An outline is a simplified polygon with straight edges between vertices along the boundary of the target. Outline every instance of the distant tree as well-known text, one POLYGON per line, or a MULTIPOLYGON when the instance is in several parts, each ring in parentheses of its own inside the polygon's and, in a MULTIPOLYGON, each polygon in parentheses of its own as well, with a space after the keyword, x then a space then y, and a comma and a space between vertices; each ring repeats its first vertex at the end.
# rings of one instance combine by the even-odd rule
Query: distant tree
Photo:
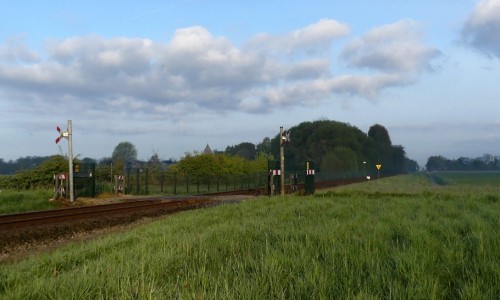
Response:
POLYGON ((80 162, 85 163, 92 163, 96 164, 97 162, 96 160, 88 157, 86 157, 80 160, 82 161, 80 162))
POLYGON ((105 165, 109 166, 111 165, 113 161, 111 157, 105 157, 98 160, 98 162, 99 165, 105 165))
POLYGON ((368 132, 368 136, 373 142, 373 146, 375 150, 376 156, 375 164, 381 164, 383 169, 387 172, 393 173, 399 173, 403 172, 404 168, 404 158, 406 154, 401 146, 393 146, 388 132, 384 126, 376 124, 371 126, 368 132))
MULTIPOLYGON (((350 124, 326 120, 320 120, 312 122, 304 122, 296 126, 290 128, 291 134, 291 142, 285 145, 285 168, 296 171, 304 168, 304 161, 310 161, 315 162, 317 170, 339 171, 348 168, 353 168, 348 171, 359 171, 361 165, 363 161, 375 161, 369 156, 376 156, 373 144, 375 143, 369 140, 366 134, 350 124)), ((280 139, 278 133, 271 141, 271 146, 273 157, 279 157, 280 139)))
POLYGON ((369 128, 368 135, 371 138, 376 142, 374 143, 391 146, 392 144, 389 134, 387 130, 384 126, 377 124, 375 124, 369 128))
POLYGON ((483 160, 477 159, 476 159, 472 162, 472 166, 473 170, 487 170, 488 168, 487 164, 483 160))
POLYGON ((271 154, 271 140, 269 137, 265 137, 262 141, 262 142, 256 145, 256 149, 257 153, 260 153, 271 154))
POLYGON ((429 157, 427 162, 426 165, 426 169, 429 171, 442 171, 447 170, 448 160, 442 156, 433 156, 429 157))
POLYGON ((241 157, 247 160, 251 160, 255 159, 257 154, 256 147, 253 143, 245 142, 232 146, 228 146, 226 149, 225 154, 232 155, 236 155, 241 157))
POLYGON ((405 172, 410 173, 419 171, 420 167, 416 161, 414 160, 408 159, 410 158, 405 158, 405 172))
POLYGON ((54 174, 64 173, 68 173, 68 163, 65 157, 58 155, 57 155, 46 158, 40 165, 37 165, 32 168, 19 171, 13 175, 9 176, 8 180, 2 181, 2 188, 8 188, 21 190, 25 189, 40 188, 47 188, 53 186, 54 182, 53 178, 54 174))
POLYGON ((321 164, 321 171, 353 171, 358 170, 358 162, 357 155, 350 148, 346 147, 335 147, 332 151, 326 154, 323 158, 321 164))
POLYGON ((391 159, 392 171, 398 173, 406 173, 406 153, 403 146, 397 145, 396 146, 392 146, 391 152, 392 156, 391 159))
POLYGON ((153 151, 153 154, 148 161, 147 164, 148 167, 152 173, 153 174, 160 172, 162 169, 163 164, 161 160, 157 151, 153 151))
POLYGON ((250 174, 256 172, 265 172, 267 168, 267 162, 270 157, 266 154, 260 153, 255 160, 246 160, 240 156, 236 155, 197 153, 186 153, 184 157, 179 160, 176 165, 169 167, 169 172, 174 172, 178 174, 187 175, 194 180, 204 180, 210 177, 240 174, 250 174))
POLYGON ((322 160, 321 163, 320 167, 322 171, 333 171, 333 170, 337 171, 343 169, 343 163, 341 159, 337 157, 336 153, 331 152, 324 155, 322 160))
POLYGON ((112 154, 113 168, 114 170, 122 173, 127 163, 135 162, 137 159, 137 152, 136 148, 132 143, 128 142, 120 142, 115 148, 112 154))

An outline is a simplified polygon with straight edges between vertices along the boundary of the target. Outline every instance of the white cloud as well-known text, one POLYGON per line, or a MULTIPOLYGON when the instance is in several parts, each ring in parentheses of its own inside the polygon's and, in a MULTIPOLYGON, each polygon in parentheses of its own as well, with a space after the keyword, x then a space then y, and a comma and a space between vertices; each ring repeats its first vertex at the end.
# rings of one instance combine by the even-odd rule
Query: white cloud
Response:
POLYGON ((28 49, 24 44, 22 39, 18 38, 12 38, 6 41, 5 45, 0 45, 0 63, 3 62, 14 63, 12 62, 29 63, 33 63, 39 61, 39 57, 37 53, 28 49))
POLYGON ((348 25, 339 22, 335 20, 327 19, 323 19, 302 29, 296 30, 284 35, 259 34, 250 41, 245 47, 254 51, 261 51, 268 55, 278 53, 278 55, 303 53, 310 54, 317 54, 329 49, 332 42, 336 39, 346 36, 350 30, 348 25))
POLYGON ((462 28, 462 39, 465 44, 478 50, 489 57, 495 57, 500 58, 500 0, 480 0, 477 4, 462 28))
POLYGON ((343 50, 341 56, 349 66, 370 69, 383 72, 397 73, 404 72, 416 72, 430 68, 430 60, 438 56, 440 52, 437 49, 423 45, 423 35, 417 23, 411 20, 403 20, 398 22, 372 29, 362 37, 351 42, 343 50))
POLYGON ((353 67, 369 67, 378 72, 368 75, 357 75, 347 74, 336 76, 331 75, 332 61, 331 53, 326 51, 335 40, 348 34, 349 27, 334 20, 323 19, 313 24, 281 36, 259 35, 242 47, 237 47, 226 38, 214 36, 205 28, 197 26, 177 30, 169 42, 154 42, 148 39, 130 38, 105 38, 97 36, 74 37, 59 41, 49 41, 45 57, 25 48, 8 44, 0 48, 0 92, 18 99, 28 99, 34 107, 46 103, 63 103, 72 102, 72 106, 93 110, 106 110, 116 113, 146 113, 154 119, 167 113, 171 119, 200 112, 215 111, 221 113, 232 111, 256 112, 271 111, 283 106, 308 106, 332 99, 334 94, 346 94, 374 98, 385 88, 411 84, 416 78, 416 74, 425 69, 438 50, 422 45, 421 34, 414 22, 404 21, 374 29, 361 38, 348 44, 341 56, 353 67))

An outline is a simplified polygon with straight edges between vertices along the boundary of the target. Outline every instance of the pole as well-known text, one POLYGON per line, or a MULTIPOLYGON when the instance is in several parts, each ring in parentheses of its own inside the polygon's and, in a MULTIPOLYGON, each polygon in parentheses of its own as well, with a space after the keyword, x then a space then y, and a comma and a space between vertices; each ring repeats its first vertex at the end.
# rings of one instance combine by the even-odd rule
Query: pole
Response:
POLYGON ((284 196, 285 194, 285 183, 284 156, 284 142, 282 141, 283 131, 283 127, 280 127, 280 159, 281 179, 281 195, 284 196))
POLYGON ((70 194, 70 202, 74 202, 74 187, 73 166, 73 154, 72 147, 73 149, 72 140, 72 121, 68 119, 68 151, 69 171, 69 182, 70 188, 69 186, 70 194))

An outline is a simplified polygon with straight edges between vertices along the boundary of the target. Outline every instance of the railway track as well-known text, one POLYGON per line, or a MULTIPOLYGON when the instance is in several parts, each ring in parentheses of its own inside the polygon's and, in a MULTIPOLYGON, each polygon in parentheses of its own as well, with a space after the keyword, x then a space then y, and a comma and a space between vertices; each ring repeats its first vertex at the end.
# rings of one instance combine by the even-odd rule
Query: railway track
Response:
MULTIPOLYGON (((30 227, 44 225, 48 224, 52 225, 63 222, 69 223, 90 218, 105 217, 109 217, 114 215, 138 212, 145 213, 156 210, 166 212, 171 212, 195 208, 208 205, 214 203, 213 197, 223 195, 263 195, 267 194, 267 188, 252 189, 228 192, 222 192, 214 194, 201 196, 193 196, 175 197, 159 196, 143 197, 139 200, 131 198, 124 199, 119 203, 90 206, 67 208, 54 210, 30 212, 4 215, 0 215, 0 232, 10 230, 14 228, 30 227)), ((364 181, 364 178, 355 178, 353 179, 317 182, 316 189, 324 188, 354 183, 364 181)), ((287 186, 285 191, 290 192, 290 186, 287 186)), ((299 189, 303 188, 303 184, 298 186, 299 189)))
MULTIPOLYGON (((123 198, 120 203, 76 207, 45 211, 41 211, 4 215, 0 215, 0 253, 12 251, 7 249, 15 249, 16 245, 29 244, 41 241, 56 240, 71 236, 78 232, 84 232, 131 223, 145 217, 151 217, 173 213, 180 211, 215 205, 227 201, 239 201, 236 195, 267 195, 267 187, 228 192, 221 192, 214 194, 199 196, 178 196, 174 197, 162 196, 150 196, 138 198, 123 198), (226 197, 223 202, 221 196, 226 197)), ((331 187, 364 181, 364 178, 329 181, 316 183, 316 189, 331 187)), ((285 193, 290 193, 291 189, 288 185, 285 193)), ((299 190, 304 188, 299 185, 299 190)))
POLYGON ((151 198, 134 201, 110 204, 69 208, 53 210, 21 213, 6 215, 0 215, 0 232, 26 227, 31 227, 43 225, 54 225, 60 223, 73 223, 90 218, 105 217, 110 217, 114 215, 121 215, 129 213, 140 212, 146 214, 151 211, 175 212, 175 211, 191 209, 211 204, 215 201, 207 197, 178 197, 174 200, 166 197, 151 197, 151 198))

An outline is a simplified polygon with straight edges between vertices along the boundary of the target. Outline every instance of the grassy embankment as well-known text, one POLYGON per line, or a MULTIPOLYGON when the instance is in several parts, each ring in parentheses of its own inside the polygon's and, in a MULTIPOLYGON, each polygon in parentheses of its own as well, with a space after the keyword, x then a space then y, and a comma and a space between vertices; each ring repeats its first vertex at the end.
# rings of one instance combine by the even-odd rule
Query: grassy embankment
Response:
POLYGON ((52 191, 48 190, 38 190, 22 191, 4 190, 0 190, 0 214, 7 214, 28 211, 32 211, 52 209, 57 208, 57 204, 53 202, 48 201, 53 195, 52 191))
POLYGON ((319 193, 314 197, 262 197, 257 200, 176 214, 129 231, 31 257, 20 262, 3 264, 0 269, 0 298, 34 299, 43 298, 125 298, 243 299, 292 298, 402 298, 406 299, 459 298, 478 298, 493 299, 500 295, 500 189, 493 187, 431 186, 424 175, 388 178, 319 193))

